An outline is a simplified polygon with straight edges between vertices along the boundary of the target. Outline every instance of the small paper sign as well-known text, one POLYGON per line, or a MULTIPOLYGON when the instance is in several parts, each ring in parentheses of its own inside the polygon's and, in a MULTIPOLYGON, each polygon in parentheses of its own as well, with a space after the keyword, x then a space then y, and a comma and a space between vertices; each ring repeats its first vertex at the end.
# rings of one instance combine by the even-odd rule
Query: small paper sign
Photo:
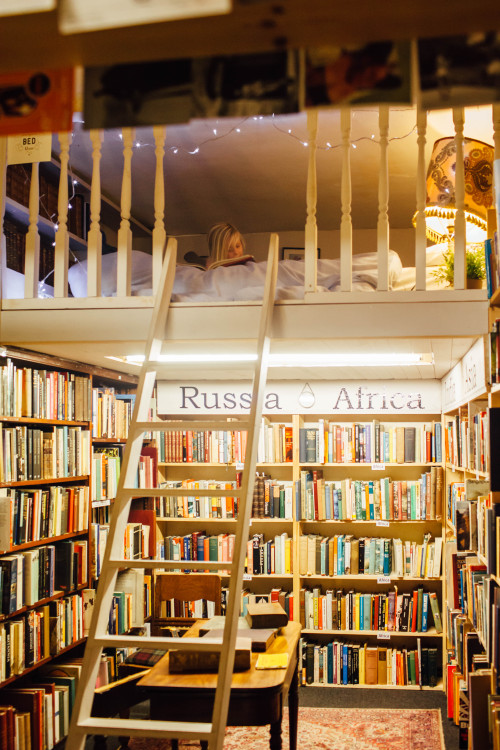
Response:
POLYGON ((389 527, 389 521, 385 520, 377 520, 376 522, 376 526, 379 527, 389 527))
POLYGON ((236 471, 243 471, 244 469, 244 463, 240 462, 236 462, 235 469, 236 467, 236 471))
POLYGON ((384 471, 385 469, 385 464, 383 463, 373 463, 371 467, 373 471, 384 471))
POLYGON ((383 632, 377 632, 377 640, 389 640, 391 636, 390 632, 381 631, 383 632))
POLYGON ((380 584, 387 584, 391 582, 391 580, 389 576, 379 576, 377 579, 377 583, 380 584))
POLYGON ((50 161, 51 157, 52 134, 25 134, 27 135, 11 136, 8 137, 7 155, 8 164, 20 164, 50 161))
POLYGON ((248 581, 252 580, 252 575, 248 573, 244 573, 243 576, 243 580, 247 580, 248 581))

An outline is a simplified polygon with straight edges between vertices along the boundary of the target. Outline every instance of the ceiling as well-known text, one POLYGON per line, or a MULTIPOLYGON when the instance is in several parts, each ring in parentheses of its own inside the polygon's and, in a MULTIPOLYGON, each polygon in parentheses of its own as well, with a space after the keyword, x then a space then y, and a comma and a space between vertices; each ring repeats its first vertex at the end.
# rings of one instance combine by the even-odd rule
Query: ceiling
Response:
MULTIPOLYGON (((215 221, 229 221, 245 233, 303 231, 306 218, 306 190, 308 159, 307 113, 286 116, 192 121, 185 125, 173 125, 166 128, 164 171, 166 232, 172 235, 205 234, 215 221)), ((377 224, 379 155, 377 141, 379 137, 377 109, 353 109, 351 134, 352 218, 354 229, 373 229, 377 224)), ((409 229, 415 206, 417 147, 414 108, 400 107, 391 109, 389 137, 389 220, 392 229, 409 229)), ((317 143, 318 227, 320 231, 338 229, 340 222, 340 193, 342 158, 339 110, 325 110, 319 112, 317 143)), ((152 128, 136 129, 132 162, 132 214, 149 228, 154 222, 155 145, 152 128)), ((102 192, 119 204, 123 163, 123 144, 118 130, 105 131, 101 165, 102 192)), ((82 129, 81 116, 77 116, 70 154, 70 168, 90 180, 92 150, 89 133, 82 129)), ((466 109, 465 134, 492 143, 491 106, 466 109)), ((451 111, 429 112, 426 151, 429 158, 434 140, 454 133, 451 111)))

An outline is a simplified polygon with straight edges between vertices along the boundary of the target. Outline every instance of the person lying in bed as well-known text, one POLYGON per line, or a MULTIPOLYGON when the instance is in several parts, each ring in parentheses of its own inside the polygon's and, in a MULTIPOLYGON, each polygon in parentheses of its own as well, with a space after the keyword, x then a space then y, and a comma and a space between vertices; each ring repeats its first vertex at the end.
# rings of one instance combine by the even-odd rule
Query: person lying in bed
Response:
POLYGON ((232 224, 220 222, 213 225, 208 234, 209 255, 206 261, 206 269, 212 267, 216 264, 225 265, 227 261, 234 261, 235 263, 244 262, 248 260, 253 260, 253 257, 245 254, 246 247, 244 237, 232 224))

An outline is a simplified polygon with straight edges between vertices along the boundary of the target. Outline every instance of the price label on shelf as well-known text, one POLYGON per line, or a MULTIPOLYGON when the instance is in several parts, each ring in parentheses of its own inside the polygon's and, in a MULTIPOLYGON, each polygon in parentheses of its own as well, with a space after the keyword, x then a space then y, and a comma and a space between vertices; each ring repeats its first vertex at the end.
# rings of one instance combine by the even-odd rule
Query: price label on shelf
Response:
POLYGON ((252 575, 248 573, 244 573, 243 576, 243 580, 251 581, 252 579, 252 575))
POLYGON ((377 583, 380 584, 387 584, 391 582, 391 580, 389 576, 379 576, 377 579, 377 583))
POLYGON ((381 631, 383 632, 377 632, 377 640, 389 640, 391 636, 390 632, 381 631))
POLYGON ((377 520, 376 522, 376 526, 379 527, 389 527, 389 521, 385 520, 377 520))
POLYGON ((236 472, 237 471, 243 471, 244 469, 244 463, 240 462, 237 462, 235 465, 236 472))
POLYGON ((373 463, 371 467, 373 471, 384 471, 385 469, 385 464, 383 463, 373 463))

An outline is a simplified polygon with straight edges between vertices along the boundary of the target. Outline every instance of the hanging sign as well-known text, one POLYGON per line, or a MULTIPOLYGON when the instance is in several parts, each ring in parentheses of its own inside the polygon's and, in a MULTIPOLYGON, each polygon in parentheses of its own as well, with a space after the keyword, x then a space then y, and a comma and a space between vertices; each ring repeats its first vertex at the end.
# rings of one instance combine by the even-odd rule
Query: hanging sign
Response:
POLYGON ((52 134, 28 134, 17 136, 8 136, 7 159, 8 164, 21 164, 50 161, 51 157, 52 138, 52 134))
MULTIPOLYGON (((328 416, 358 414, 371 418, 375 415, 391 414, 410 415, 441 413, 441 383, 436 380, 415 381, 313 381, 309 383, 302 381, 271 381, 266 385, 263 409, 263 414, 324 414, 328 416)), ((251 382, 237 381, 231 383, 216 381, 191 381, 187 382, 159 381, 158 386, 158 413, 163 414, 232 414, 247 413, 251 406, 251 382)))
POLYGON ((67 132, 72 130, 74 86, 74 70, 70 68, 46 70, 42 69, 8 72, 0 74, 0 135, 67 132))
POLYGON ((486 393, 486 382, 485 359, 484 339, 480 337, 464 356, 442 381, 442 395, 443 411, 449 411, 462 405, 466 402, 486 393))

